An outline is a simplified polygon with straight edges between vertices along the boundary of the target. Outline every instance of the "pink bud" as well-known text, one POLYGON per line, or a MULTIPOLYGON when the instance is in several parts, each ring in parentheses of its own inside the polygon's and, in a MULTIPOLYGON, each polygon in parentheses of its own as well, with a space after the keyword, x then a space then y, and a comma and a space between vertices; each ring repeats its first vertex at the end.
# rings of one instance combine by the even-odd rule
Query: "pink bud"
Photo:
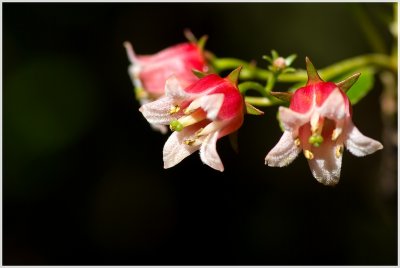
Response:
POLYGON ((201 49, 195 43, 183 43, 172 46, 152 55, 135 55, 130 44, 126 42, 125 46, 132 65, 130 66, 129 73, 133 80, 140 80, 133 83, 141 85, 143 89, 152 94, 158 95, 162 95, 164 91, 165 82, 171 75, 175 75, 184 86, 189 85, 199 79, 193 74, 192 69, 195 69, 203 72, 207 72, 207 66, 201 49))
MULTIPOLYGON (((129 67, 128 72, 136 89, 142 91, 138 98, 139 98, 141 105, 155 100, 164 95, 165 82, 172 74, 178 79, 181 86, 185 87, 193 83, 199 79, 192 72, 193 68, 205 73, 208 69, 202 50, 195 43, 182 43, 165 49, 153 55, 136 55, 133 50, 132 46, 129 42, 125 42, 124 45, 126 49, 128 57, 131 63, 129 67)), ((153 128, 165 134, 167 132, 167 128, 163 126, 152 124, 153 128)))

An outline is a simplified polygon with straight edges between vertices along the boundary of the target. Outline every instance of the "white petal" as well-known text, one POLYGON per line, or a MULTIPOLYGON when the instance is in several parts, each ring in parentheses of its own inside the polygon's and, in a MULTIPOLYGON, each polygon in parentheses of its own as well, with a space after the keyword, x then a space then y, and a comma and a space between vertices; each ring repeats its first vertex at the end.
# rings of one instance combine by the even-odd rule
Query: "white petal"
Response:
POLYGON ((132 82, 136 88, 142 88, 142 84, 139 78, 139 74, 141 71, 141 67, 132 46, 130 42, 127 41, 123 43, 123 44, 126 50, 127 56, 131 64, 128 68, 128 73, 130 77, 132 82))
POLYGON ((207 118, 211 120, 216 120, 218 115, 219 111, 220 110, 224 100, 224 94, 220 93, 217 94, 207 95, 197 98, 187 107, 187 111, 193 111, 200 107, 207 113, 207 118))
POLYGON ((150 124, 150 126, 151 126, 153 130, 160 132, 163 134, 167 134, 168 130, 168 127, 166 125, 156 124, 150 124))
POLYGON ((175 75, 172 75, 166 80, 165 85, 165 95, 172 98, 178 99, 182 99, 189 98, 190 94, 186 93, 181 86, 179 81, 175 75))
POLYGON ((346 114, 345 103, 343 95, 341 94, 339 89, 338 88, 332 91, 332 92, 324 102, 321 107, 317 108, 317 109, 321 116, 334 120, 338 120, 344 118, 345 114, 346 114))
POLYGON ((265 164, 268 164, 268 166, 277 167, 283 167, 289 165, 297 156, 301 150, 295 143, 291 132, 285 131, 278 143, 267 155, 265 159, 265 164))
POLYGON ((184 143, 184 139, 191 134, 186 128, 180 132, 173 132, 166 142, 163 149, 163 154, 164 168, 166 169, 174 166, 179 163, 185 158, 191 154, 199 149, 199 146, 189 146, 184 143))
POLYGON ((218 131, 222 129, 232 121, 226 120, 228 121, 213 121, 203 128, 198 134, 199 136, 203 136, 208 135, 211 133, 218 131))
POLYGON ((143 86, 140 79, 139 80, 139 75, 141 71, 141 68, 139 64, 137 63, 138 64, 133 64, 129 66, 128 71, 129 77, 130 75, 131 80, 135 87, 136 88, 143 88, 143 86))
POLYGON ((216 144, 218 137, 218 131, 207 136, 204 140, 200 148, 200 157, 203 162, 204 163, 213 168, 220 171, 224 171, 224 167, 218 154, 216 150, 216 144))
POLYGON ((163 97, 155 101, 151 102, 150 102, 141 106, 139 110, 143 115, 149 123, 154 124, 169 125, 170 121, 174 119, 175 118, 170 115, 170 110, 173 105, 173 99, 169 97, 163 97))
POLYGON ((288 108, 284 107, 280 106, 282 107, 279 107, 279 117, 285 129, 286 130, 292 132, 296 132, 300 126, 301 126, 308 122, 310 117, 307 112, 307 114, 302 114, 294 111, 288 108))
POLYGON ((323 143, 320 148, 315 148, 314 154, 314 158, 308 161, 311 170, 313 175, 317 181, 323 184, 332 186, 338 183, 340 176, 342 160, 342 154, 336 155, 336 148, 333 143, 327 144, 323 143))
POLYGON ((374 152, 383 148, 382 144, 379 142, 375 140, 365 136, 355 127, 353 123, 349 119, 347 130, 347 138, 345 142, 346 147, 353 155, 358 156, 363 156, 374 153, 374 152))
POLYGON ((127 56, 129 60, 132 64, 136 64, 138 61, 136 55, 130 42, 126 41, 123 44, 126 50, 127 56))

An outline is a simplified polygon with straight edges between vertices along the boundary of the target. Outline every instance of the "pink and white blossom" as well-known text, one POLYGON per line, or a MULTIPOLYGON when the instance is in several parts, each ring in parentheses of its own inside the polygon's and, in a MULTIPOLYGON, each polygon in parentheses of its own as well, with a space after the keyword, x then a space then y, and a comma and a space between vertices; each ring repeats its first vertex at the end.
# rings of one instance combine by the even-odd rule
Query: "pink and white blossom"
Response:
POLYGON ((342 82, 337 84, 330 82, 325 82, 320 78, 311 62, 306 58, 309 79, 306 86, 298 89, 292 96, 289 108, 279 107, 279 116, 284 128, 284 133, 276 146, 267 154, 264 162, 270 166, 282 167, 290 164, 302 150, 308 161, 313 176, 320 182, 326 185, 336 185, 340 178, 343 151, 345 146, 354 156, 365 156, 383 148, 382 144, 375 140, 363 135, 352 122, 352 112, 350 102, 343 89, 347 90, 357 79, 359 74, 352 76, 349 83, 342 82))
POLYGON ((218 139, 235 131, 242 125, 244 112, 244 100, 237 87, 237 79, 240 69, 239 68, 234 71, 226 78, 222 78, 215 74, 207 75, 184 89, 178 79, 174 76, 168 79, 165 86, 165 96, 153 102, 144 105, 139 109, 150 124, 169 125, 173 132, 165 144, 163 151, 164 168, 170 168, 181 162, 186 157, 199 150, 202 162, 216 170, 223 171, 224 167, 218 154, 216 144, 218 139))

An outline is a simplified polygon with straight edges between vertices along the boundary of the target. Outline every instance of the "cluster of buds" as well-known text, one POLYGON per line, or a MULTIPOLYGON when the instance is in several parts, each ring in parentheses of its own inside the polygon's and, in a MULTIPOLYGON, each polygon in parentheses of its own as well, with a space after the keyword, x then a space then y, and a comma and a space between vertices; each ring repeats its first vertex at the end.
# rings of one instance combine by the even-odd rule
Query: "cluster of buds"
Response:
MULTIPOLYGON (((179 44, 161 51, 153 55, 135 55, 130 43, 124 42, 131 65, 128 70, 141 105, 139 110, 154 129, 167 133, 169 128, 172 132, 163 149, 164 168, 171 168, 193 153, 199 151, 202 162, 216 170, 223 171, 224 167, 216 149, 216 143, 218 139, 236 131, 242 126, 246 110, 259 110, 245 102, 238 88, 238 83, 241 67, 237 68, 224 78, 214 73, 207 73, 210 69, 205 58, 202 47, 193 42, 179 44), (194 73, 202 73, 201 78, 194 73)), ((290 101, 289 107, 279 107, 279 117, 284 129, 284 133, 278 143, 266 156, 265 163, 269 166, 283 167, 291 163, 301 151, 307 159, 313 175, 318 181, 326 185, 335 185, 339 181, 343 151, 345 146, 355 156, 364 156, 383 148, 379 142, 365 136, 355 127, 352 121, 351 104, 345 92, 357 81, 360 74, 356 74, 338 84, 323 81, 310 61, 306 58, 308 81, 306 85, 298 89, 293 93, 285 93, 285 98, 290 101)), ((276 74, 292 71, 290 65, 294 59, 294 54, 285 59, 273 51, 272 57, 263 56, 271 63, 269 70, 276 74)))

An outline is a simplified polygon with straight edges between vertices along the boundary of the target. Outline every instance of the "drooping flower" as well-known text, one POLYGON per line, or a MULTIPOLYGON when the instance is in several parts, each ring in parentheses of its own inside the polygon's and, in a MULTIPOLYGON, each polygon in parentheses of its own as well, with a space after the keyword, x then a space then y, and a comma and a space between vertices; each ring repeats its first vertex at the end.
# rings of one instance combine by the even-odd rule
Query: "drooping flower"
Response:
POLYGON ((244 112, 244 100, 237 87, 237 81, 240 70, 239 67, 224 79, 215 74, 211 74, 204 77, 186 88, 182 88, 177 77, 172 77, 167 80, 165 88, 165 96, 153 102, 144 105, 139 109, 150 124, 154 124, 169 125, 171 130, 174 131, 164 145, 163 152, 164 168, 171 168, 196 151, 200 149, 200 157, 203 163, 219 171, 223 171, 224 167, 218 154, 216 148, 216 143, 218 139, 235 131, 242 125, 244 112))
MULTIPOLYGON (((131 64, 128 69, 129 75, 135 87, 135 91, 141 104, 144 104, 155 100, 164 95, 164 89, 166 80, 172 75, 176 76, 181 86, 186 87, 199 79, 192 72, 193 69, 203 72, 207 72, 208 68, 201 48, 196 43, 183 43, 172 46, 152 55, 135 55, 132 45, 128 42, 124 42, 127 54, 131 64)), ((152 124, 152 127, 164 133, 167 133, 167 127, 152 124)))
POLYGON ((289 108, 279 107, 279 116, 284 128, 284 133, 277 145, 267 154, 264 162, 270 166, 282 167, 291 163, 302 150, 307 159, 313 175, 318 181, 326 185, 334 185, 339 183, 343 151, 345 146, 354 156, 365 156, 383 148, 382 144, 377 141, 363 135, 352 122, 352 111, 350 101, 345 93, 356 81, 360 74, 356 74, 337 84, 330 82, 324 82, 319 76, 311 62, 306 58, 308 81, 305 87, 300 88, 292 95, 289 108))

